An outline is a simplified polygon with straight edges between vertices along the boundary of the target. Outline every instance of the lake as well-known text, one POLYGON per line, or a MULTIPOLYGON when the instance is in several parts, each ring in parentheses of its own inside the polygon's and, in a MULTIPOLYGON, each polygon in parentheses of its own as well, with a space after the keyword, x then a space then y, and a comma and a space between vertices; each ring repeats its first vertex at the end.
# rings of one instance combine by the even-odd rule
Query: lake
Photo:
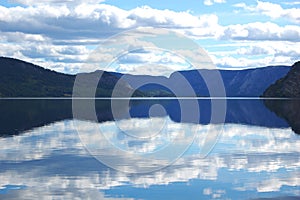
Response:
POLYGON ((106 100, 80 99, 75 101, 51 99, 25 99, 9 100, 1 99, 0 107, 0 199, 34 199, 38 198, 71 199, 152 199, 262 199, 266 198, 281 199, 300 199, 300 135, 296 133, 300 118, 284 116, 268 109, 266 105, 275 105, 276 109, 283 105, 296 112, 298 102, 265 102, 259 99, 214 99, 190 99, 106 100))

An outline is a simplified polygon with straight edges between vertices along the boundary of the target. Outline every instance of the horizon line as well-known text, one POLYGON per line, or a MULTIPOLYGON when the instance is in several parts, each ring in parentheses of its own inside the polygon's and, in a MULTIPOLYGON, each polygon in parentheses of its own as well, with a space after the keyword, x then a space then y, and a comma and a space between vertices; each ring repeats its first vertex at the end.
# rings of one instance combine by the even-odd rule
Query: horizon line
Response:
POLYGON ((100 100, 151 100, 191 100, 195 99, 200 100, 252 100, 300 100, 300 97, 0 97, 0 100, 93 100, 91 99, 100 100))

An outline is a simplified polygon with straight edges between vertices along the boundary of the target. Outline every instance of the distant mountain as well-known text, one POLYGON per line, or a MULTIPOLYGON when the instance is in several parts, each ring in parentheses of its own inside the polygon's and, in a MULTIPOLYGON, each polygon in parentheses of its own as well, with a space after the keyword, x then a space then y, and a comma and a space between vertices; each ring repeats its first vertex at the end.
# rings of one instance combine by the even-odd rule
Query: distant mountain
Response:
POLYGON ((226 88, 227 96, 237 96, 246 97, 251 96, 256 97, 261 95, 265 90, 270 85, 280 78, 286 75, 291 68, 288 66, 269 66, 267 67, 252 69, 233 71, 231 72, 227 70, 220 71, 223 78, 225 87, 226 88))
POLYGON ((173 96, 182 97, 197 96, 201 97, 206 96, 223 96, 222 87, 218 87, 223 84, 228 97, 258 97, 273 83, 287 74, 290 69, 288 66, 272 66, 261 68, 242 70, 205 70, 207 69, 174 72, 169 78, 162 76, 134 75, 100 71, 99 70, 91 73, 83 73, 75 75, 71 75, 60 73, 46 69, 30 63, 15 59, 0 57, 0 97, 68 97, 74 95, 82 97, 86 96, 91 97, 96 93, 96 97, 110 97, 113 91, 116 96, 124 97, 133 96, 163 97, 173 96), (79 94, 73 94, 73 88, 76 76, 82 78, 77 85, 79 88, 79 94), (89 90, 93 83, 97 83, 100 76, 101 76, 98 86, 95 92, 89 90), (216 77, 219 73, 221 77, 220 82, 217 82, 216 77), (210 94, 207 85, 211 87, 210 90, 215 92, 210 94), (206 84, 203 77, 210 83, 206 84), (116 89, 117 83, 121 86, 116 89))
MULTIPOLYGON (((161 76, 133 75, 126 75, 116 74, 116 76, 122 76, 122 79, 130 84, 134 89, 138 89, 143 92, 155 94, 155 91, 159 91, 169 96, 179 96, 184 97, 189 96, 193 96, 192 91, 198 96, 220 96, 224 94, 220 91, 217 91, 221 88, 217 84, 216 78, 218 74, 221 76, 223 82, 227 97, 260 97, 266 89, 277 80, 286 75, 291 68, 288 66, 269 66, 269 67, 241 70, 208 70, 204 69, 196 70, 175 72, 168 78, 161 76), (210 94, 207 85, 211 85, 212 89, 215 94, 210 94), (207 77, 209 84, 206 84, 203 77, 207 77), (176 91, 172 93, 171 89, 176 91), (143 85, 142 88, 138 86, 143 85), (149 84, 144 85, 145 83, 149 84)), ((161 96, 158 93, 157 96, 161 96)))
POLYGON ((263 94, 264 97, 300 97, 300 61, 297 61, 291 68, 287 75, 282 78, 278 80, 273 84, 267 88, 263 94))

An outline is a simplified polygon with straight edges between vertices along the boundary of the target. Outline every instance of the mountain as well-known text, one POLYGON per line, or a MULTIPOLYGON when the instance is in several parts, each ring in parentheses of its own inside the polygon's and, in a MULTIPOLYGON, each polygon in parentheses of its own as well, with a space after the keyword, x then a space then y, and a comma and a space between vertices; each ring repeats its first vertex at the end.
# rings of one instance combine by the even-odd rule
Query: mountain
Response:
POLYGON ((282 118, 286 120, 295 133, 300 134, 300 115, 299 111, 300 107, 300 100, 299 102, 300 94, 300 61, 297 61, 291 68, 287 75, 282 78, 278 80, 273 84, 267 88, 263 94, 263 97, 277 97, 292 98, 290 99, 286 99, 282 100, 278 99, 275 100, 269 99, 264 100, 264 104, 272 111, 282 118))
POLYGON ((50 96, 71 96, 72 94, 73 83, 76 76, 64 74, 53 71, 34 65, 30 63, 15 59, 0 57, 0 96, 5 97, 32 97, 43 96, 41 97, 50 96))
POLYGON ((206 70, 206 69, 186 71, 179 71, 172 73, 169 78, 162 76, 134 75, 100 71, 100 70, 90 73, 82 73, 75 75, 71 75, 60 73, 46 69, 30 63, 15 59, 0 57, 0 97, 69 97, 73 95, 80 97, 93 97, 96 93, 96 97, 111 97, 113 91, 116 97, 125 97, 134 96, 141 97, 145 96, 152 97, 166 97, 171 96, 184 97, 197 96, 201 97, 206 96, 215 96, 242 97, 259 97, 273 83, 287 74, 291 67, 284 66, 272 66, 261 68, 241 70, 206 70), (73 88, 75 80, 77 89, 73 93, 73 88), (225 88, 226 94, 221 91, 225 88), (220 80, 216 79, 219 74, 220 80), (209 81, 209 85, 204 81, 209 81), (115 87, 118 82, 119 87, 115 87), (95 88, 90 88, 95 84, 95 88), (208 92, 213 90, 213 93, 208 92))
MULTIPOLYGON (((70 75, 56 72, 30 63, 15 59, 10 58, 0 57, 0 97, 68 97, 72 96, 74 83, 76 75, 70 75)), ((79 74, 77 76, 84 77, 85 81, 82 81, 78 84, 81 89, 86 90, 90 87, 89 82, 97 78, 102 74, 101 80, 99 82, 96 91, 96 97, 110 97, 115 85, 119 80, 119 78, 109 72, 95 71, 96 72, 79 74)), ((117 93, 122 96, 133 91, 127 83, 121 81, 121 87, 117 93)), ((137 91, 138 96, 142 94, 137 91)))
POLYGON ((241 70, 230 72, 227 70, 220 72, 223 78, 226 91, 228 96, 236 96, 247 97, 251 96, 256 97, 261 95, 267 87, 273 83, 280 78, 287 74, 291 67, 285 66, 270 66, 268 67, 259 68, 253 69, 241 70))
POLYGON ((194 96, 193 91, 196 96, 223 96, 220 85, 224 84, 225 91, 227 97, 260 97, 266 89, 277 80, 286 75, 291 68, 288 66, 269 66, 269 67, 241 70, 208 70, 204 69, 187 71, 180 71, 172 73, 170 77, 168 78, 161 76, 135 75, 128 75, 116 74, 116 76, 120 76, 125 81, 130 84, 132 88, 137 89, 137 88, 142 92, 155 94, 155 91, 161 91, 156 95, 159 96, 163 93, 167 96, 182 96, 180 97, 194 96), (211 90, 215 93, 210 95, 207 85, 211 86, 211 90), (220 81, 224 81, 219 84, 215 78, 221 76, 220 81), (209 84, 206 83, 203 77, 206 77, 206 80, 210 81, 209 84))
POLYGON ((273 84, 267 88, 263 94, 264 97, 300 97, 300 61, 297 61, 291 68, 287 75, 282 78, 278 80, 273 84))

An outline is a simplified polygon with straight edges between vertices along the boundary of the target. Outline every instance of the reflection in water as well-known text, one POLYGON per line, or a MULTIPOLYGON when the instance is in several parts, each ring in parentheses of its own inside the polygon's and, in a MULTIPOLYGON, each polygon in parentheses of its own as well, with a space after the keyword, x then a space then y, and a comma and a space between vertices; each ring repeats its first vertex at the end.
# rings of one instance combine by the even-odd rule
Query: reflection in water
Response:
MULTIPOLYGON (((125 174, 107 167, 99 162, 88 153, 83 146, 74 128, 74 123, 91 136, 92 143, 97 137, 97 130, 90 130, 91 122, 75 120, 65 120, 28 131, 21 135, 12 137, 0 138, 0 198, 9 199, 19 198, 28 199, 42 197, 70 198, 117 199, 249 199, 269 197, 292 196, 300 196, 300 138, 288 128, 283 129, 233 124, 225 124, 223 133, 213 151, 205 158, 199 156, 199 147, 205 136, 205 132, 208 128, 219 129, 219 125, 179 124, 171 121, 167 122, 177 130, 185 126, 198 129, 196 140, 186 153, 172 165, 161 170, 145 174, 125 174)), ((116 123, 110 121, 98 124, 99 128, 106 129, 109 138, 122 149, 126 151, 134 151, 137 147, 149 151, 150 142, 152 149, 161 147, 163 137, 156 140, 140 143, 131 137, 120 136, 114 127, 116 123)), ((103 146, 104 152, 107 156, 111 155, 112 148, 103 146)), ((145 123, 145 119, 134 119, 136 124, 145 123)), ((122 156, 114 160, 121 162, 122 156)), ((188 139, 182 134, 181 140, 188 139)), ((129 126, 123 128, 131 129, 129 126)))
MULTIPOLYGON (((73 118, 72 109, 72 100, 2 100, 0 102, 0 120, 1 124, 0 129, 0 136, 5 136, 16 135, 33 128, 53 123, 57 121, 73 118)), ((265 107, 263 101, 259 100, 227 100, 227 107, 225 123, 232 123, 252 125, 274 128, 281 128, 288 127, 288 124, 282 119, 265 107)), ((164 115, 160 113, 156 114, 155 112, 151 113, 159 117, 168 115, 172 121, 179 122, 196 123, 195 120, 193 118, 189 120, 188 116, 182 119, 179 104, 177 100, 153 100, 151 101, 135 100, 130 101, 130 113, 132 117, 143 118, 148 118, 150 108, 156 104, 160 104, 166 111, 164 115)), ((96 100, 95 104, 95 108, 97 115, 97 121, 100 122, 110 121, 114 120, 111 109, 111 100, 96 100)), ((200 116, 197 123, 203 124, 207 124, 211 122, 211 100, 199 100, 198 103, 199 104, 200 116)), ((289 117, 288 121, 299 119, 296 112, 297 107, 292 106, 291 110, 295 115, 289 117)), ((117 108, 118 114, 122 117, 122 113, 126 112, 122 106, 117 108)), ((87 116, 81 116, 80 120, 90 120, 95 121, 87 116)), ((192 109, 184 108, 191 113, 196 112, 193 108, 192 109)), ((86 100, 78 100, 84 103, 86 100)), ((81 109, 85 110, 84 105, 81 109)), ((122 103, 118 103, 117 105, 122 105, 122 103)), ((279 112, 275 112, 281 116, 279 112)), ((184 100, 188 103, 189 100, 184 100)), ((128 118, 126 116, 122 118, 128 118)))
POLYGON ((300 111, 299 113, 300 107, 300 100, 298 99, 290 99, 286 100, 264 100, 265 105, 279 116, 285 119, 291 127, 294 132, 298 134, 300 134, 300 111))
POLYGON ((35 127, 38 127, 58 121, 66 119, 71 119, 72 117, 71 103, 67 100, 14 100, 10 100, 0 99, 0 120, 1 124, 0 129, 0 136, 8 136, 22 133, 24 131, 29 130, 35 127))

